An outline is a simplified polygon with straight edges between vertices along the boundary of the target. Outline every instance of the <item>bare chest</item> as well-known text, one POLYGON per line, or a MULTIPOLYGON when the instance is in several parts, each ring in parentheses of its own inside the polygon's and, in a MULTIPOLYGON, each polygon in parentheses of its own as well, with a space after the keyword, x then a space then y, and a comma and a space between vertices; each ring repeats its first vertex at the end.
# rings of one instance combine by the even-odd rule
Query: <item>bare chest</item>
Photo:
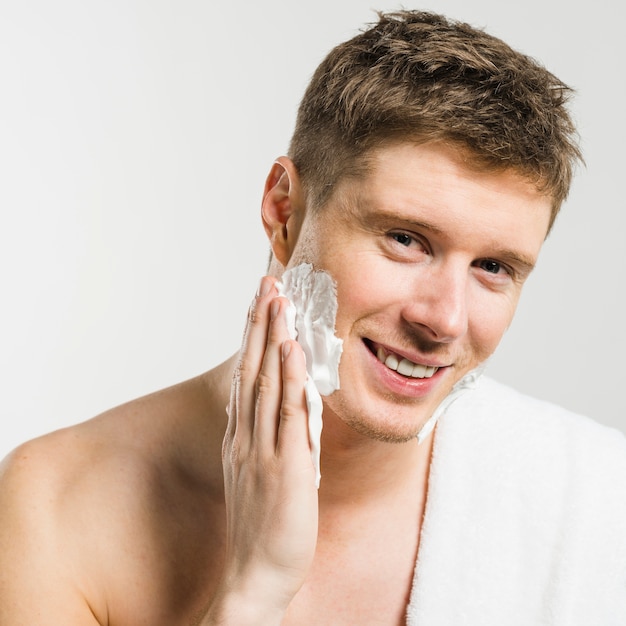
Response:
MULTIPOLYGON (((405 623, 419 540, 419 525, 415 524, 411 529, 384 528, 374 535, 363 536, 344 545, 321 543, 307 580, 292 602, 283 621, 283 626, 318 626, 323 623, 338 626, 399 626, 405 623)), ((192 533, 175 540, 172 535, 167 541, 152 539, 151 544, 138 544, 128 550, 118 572, 125 572, 115 581, 110 600, 108 622, 109 626, 188 626, 202 613, 220 579, 223 560, 224 528, 211 523, 208 534, 192 533)))
POLYGON ((218 585, 224 558, 225 523, 222 507, 182 507, 178 510, 170 507, 166 510, 148 511, 145 516, 128 523, 125 528, 119 528, 108 537, 114 541, 109 547, 107 561, 101 564, 101 588, 105 592, 98 617, 101 623, 111 626, 186 626, 195 623, 204 610, 212 593, 218 585))
MULTIPOLYGON (((223 503, 195 494, 188 498, 159 500, 163 504, 139 507, 138 519, 118 525, 116 531, 106 535, 112 544, 99 554, 116 555, 106 565, 106 600, 102 614, 107 617, 101 622, 110 626, 189 626, 204 611, 220 581, 225 555, 226 527, 223 503)), ((406 497, 364 511, 359 508, 333 516, 321 515, 319 535, 314 562, 303 586, 291 602, 283 622, 284 626, 302 626, 328 624, 335 626, 360 625, 398 626, 405 623, 418 549, 424 506, 424 498, 406 497)))
POLYGON ((414 523, 411 528, 394 528, 395 532, 380 532, 354 541, 346 546, 320 546, 314 565, 306 582, 289 607, 283 626, 312 626, 322 624, 332 624, 336 626, 398 626, 406 623, 406 610, 410 597, 419 542, 419 523, 414 523))

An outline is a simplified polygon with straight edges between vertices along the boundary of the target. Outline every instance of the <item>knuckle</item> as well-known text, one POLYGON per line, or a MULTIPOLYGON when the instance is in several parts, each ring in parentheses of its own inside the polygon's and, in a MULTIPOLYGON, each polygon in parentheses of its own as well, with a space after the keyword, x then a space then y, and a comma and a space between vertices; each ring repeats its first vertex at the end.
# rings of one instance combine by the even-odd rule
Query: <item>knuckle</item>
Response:
POLYGON ((239 384, 241 380, 243 364, 243 360, 240 356, 237 361, 234 368, 233 373, 232 380, 232 384, 235 385, 239 384))
POLYGON ((289 402, 284 402, 281 407, 280 412, 280 419, 287 421, 295 419, 302 416, 303 410, 303 406, 293 404, 289 402))
POLYGON ((238 389, 243 381, 243 380, 254 374, 252 365, 244 358, 240 358, 238 361, 233 373, 232 384, 238 389))
POLYGON ((261 372, 258 376, 256 382, 255 390, 258 399, 262 399, 268 394, 275 392, 277 388, 277 385, 275 380, 265 372, 261 372))
POLYGON ((295 384, 303 387, 305 382, 305 372, 298 371, 292 368, 285 368, 283 371, 283 378, 286 383, 295 384))
POLYGON ((252 302, 248 310, 248 321, 250 325, 254 325, 258 324, 261 320, 261 316, 259 315, 258 302, 256 297, 252 302))

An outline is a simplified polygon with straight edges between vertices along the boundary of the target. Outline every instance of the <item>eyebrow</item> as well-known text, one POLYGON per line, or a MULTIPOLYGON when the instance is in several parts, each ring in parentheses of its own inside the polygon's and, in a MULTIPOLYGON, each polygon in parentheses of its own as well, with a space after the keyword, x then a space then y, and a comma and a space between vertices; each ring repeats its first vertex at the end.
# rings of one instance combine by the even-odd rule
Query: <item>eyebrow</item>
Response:
POLYGON ((494 256, 499 259, 500 258, 511 261, 518 267, 520 272, 525 275, 529 275, 537 263, 525 255, 522 255, 517 252, 507 249, 497 249, 494 256))
POLYGON ((429 231, 440 235, 445 234, 445 230, 436 225, 431 222, 424 220, 411 218, 402 213, 387 209, 382 210, 374 210, 364 207, 363 216, 365 222, 381 225, 389 221, 398 221, 417 229, 429 231))

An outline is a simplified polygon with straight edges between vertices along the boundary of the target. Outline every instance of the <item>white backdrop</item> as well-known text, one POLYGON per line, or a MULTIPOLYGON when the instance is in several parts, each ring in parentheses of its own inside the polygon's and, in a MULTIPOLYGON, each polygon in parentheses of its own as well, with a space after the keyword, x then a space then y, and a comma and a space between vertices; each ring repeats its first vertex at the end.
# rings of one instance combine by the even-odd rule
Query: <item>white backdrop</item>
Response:
MULTIPOLYGON (((248 303, 265 268, 267 247, 258 216, 263 180, 273 158, 285 152, 299 100, 309 76, 326 51, 375 17, 372 9, 398 9, 400 3, 368 0, 318 0, 302 3, 285 0, 240 0, 231 7, 208 0, 0 0, 0 343, 0 457, 25 439, 90 417, 114 405, 197 374, 218 363, 237 349, 248 303)), ((574 105, 587 161, 524 294, 518 316, 489 369, 494 377, 626 431, 626 403, 623 392, 626 306, 623 301, 626 266, 624 176, 624 52, 622 28, 606 0, 578 5, 568 1, 426 0, 404 6, 439 11, 483 27, 540 60, 579 92, 574 105)))

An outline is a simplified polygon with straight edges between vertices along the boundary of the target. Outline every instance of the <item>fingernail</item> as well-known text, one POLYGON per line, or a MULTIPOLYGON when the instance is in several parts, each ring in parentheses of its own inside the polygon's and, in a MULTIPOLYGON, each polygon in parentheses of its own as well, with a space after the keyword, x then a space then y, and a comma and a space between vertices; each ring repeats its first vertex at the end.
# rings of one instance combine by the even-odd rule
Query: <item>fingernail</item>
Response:
POLYGON ((260 297, 264 296, 268 294, 271 288, 271 283, 267 277, 263 277, 260 282, 257 292, 257 296, 261 296, 260 297))
POLYGON ((282 354, 283 360, 287 358, 291 351, 291 342, 289 341, 285 341, 282 345, 282 354))

